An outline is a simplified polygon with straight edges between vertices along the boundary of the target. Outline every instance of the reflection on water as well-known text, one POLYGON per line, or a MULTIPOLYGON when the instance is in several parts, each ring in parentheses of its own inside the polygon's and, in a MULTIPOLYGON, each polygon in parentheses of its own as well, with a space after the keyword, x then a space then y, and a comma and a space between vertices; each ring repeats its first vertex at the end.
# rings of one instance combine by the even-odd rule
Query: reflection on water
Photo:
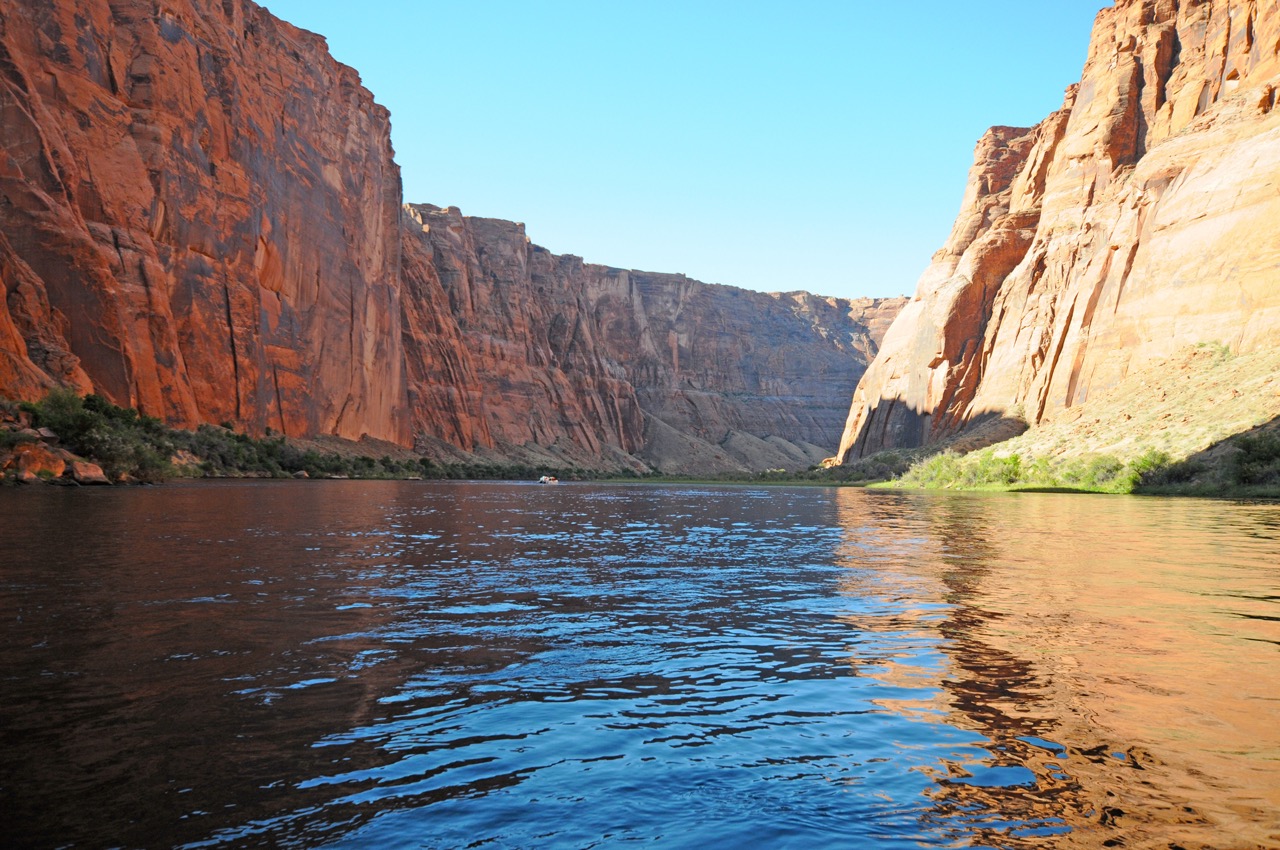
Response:
MULTIPOLYGON (((899 545, 919 547, 907 570, 900 559, 872 571, 853 569, 846 590, 855 594, 902 580, 911 594, 945 601, 945 614, 921 613, 919 629, 944 636, 948 663, 933 699, 924 708, 989 739, 990 767, 1022 770, 1024 781, 990 786, 961 765, 947 764, 934 795, 944 811, 999 810, 1023 820, 1058 818, 1073 831, 1054 839, 1051 846, 1280 847, 1280 606, 1280 506, 1051 495, 910 494, 891 504, 841 492, 839 498, 844 526, 899 535, 899 545)), ((862 547, 851 541, 843 554, 849 566, 867 563, 862 547)), ((1023 846, 983 834, 982 844, 1023 846)))
POLYGON ((885 493, 856 490, 359 482, 203 484, 123 491, 0 491, 0 680, 0 819, 13 846, 586 847, 657 838, 666 847, 1280 847, 1280 506, 1102 497, 885 493))

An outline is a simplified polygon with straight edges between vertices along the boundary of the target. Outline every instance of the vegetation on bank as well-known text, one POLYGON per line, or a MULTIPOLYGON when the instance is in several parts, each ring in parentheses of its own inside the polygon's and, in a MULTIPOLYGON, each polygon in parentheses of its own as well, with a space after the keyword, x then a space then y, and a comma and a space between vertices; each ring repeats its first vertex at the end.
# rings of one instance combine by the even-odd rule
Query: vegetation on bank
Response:
POLYGON ((1245 498, 1280 498, 1280 432, 1271 430, 1238 435, 1226 441, 1215 450, 1165 465, 1145 476, 1135 488, 1134 492, 1156 495, 1225 496, 1245 498))
POLYGON ((923 456, 915 452, 887 452, 877 455, 876 467, 891 468, 896 465, 883 456, 898 454, 897 466, 907 466, 904 472, 885 475, 867 483, 901 488, 1006 491, 1061 491, 1118 494, 1178 495, 1247 498, 1280 498, 1280 431, 1236 435, 1208 451, 1177 461, 1161 450, 1148 450, 1128 459, 1106 454, 1025 457, 994 446, 963 455, 949 449, 923 456))
POLYGON ((94 394, 82 398, 69 389, 54 389, 42 401, 17 403, 0 399, 0 421, 9 420, 9 426, 0 428, 0 458, 21 443, 41 440, 15 424, 21 417, 35 429, 47 429, 57 436, 58 446, 99 465, 110 480, 153 484, 175 478, 209 477, 534 480, 547 473, 568 479, 650 480, 683 483, 756 483, 872 486, 968 490, 1057 490, 1104 493, 1280 498, 1280 429, 1261 428, 1225 439, 1210 449, 1177 461, 1164 451, 1150 449, 1128 458, 1105 454, 1047 456, 1014 451, 1002 443, 965 454, 946 449, 890 450, 837 467, 696 476, 625 473, 498 463, 443 464, 421 456, 380 457, 303 447, 278 434, 255 438, 224 427, 203 425, 193 431, 174 429, 131 408, 121 408, 94 394))
POLYGON ((1049 489, 1095 492, 1280 499, 1280 348, 1238 353, 1220 342, 1208 341, 1185 347, 1160 360, 1129 371, 1113 386, 1095 391, 1085 404, 1063 409, 1017 435, 965 454, 954 450, 974 443, 975 429, 959 436, 955 446, 935 446, 928 456, 912 455, 909 471, 885 485, 929 488, 1021 490, 1049 489))
POLYGON ((900 486, 936 489, 1029 489, 1074 490, 1103 493, 1131 493, 1148 476, 1170 464, 1169 456, 1152 449, 1126 461, 1109 454, 1056 458, 1038 457, 1027 459, 1016 453, 1002 454, 995 446, 965 455, 945 450, 918 463, 899 479, 900 486))
POLYGON ((725 474, 709 477, 666 476, 661 479, 676 482, 811 484, 978 491, 1044 491, 1247 498, 1280 498, 1280 431, 1265 431, 1234 436, 1208 451, 1177 461, 1165 452, 1149 449, 1127 459, 1111 454, 1024 456, 997 445, 964 454, 948 449, 890 450, 834 468, 814 467, 802 472, 772 470, 755 474, 725 474))
MULTIPOLYGON (((519 464, 475 463, 440 464, 426 457, 378 457, 349 453, 327 452, 297 445, 278 433, 256 438, 222 427, 203 425, 193 431, 171 428, 156 419, 115 405, 96 395, 82 397, 68 389, 54 389, 38 402, 17 403, 0 400, 0 415, 15 421, 24 412, 33 429, 46 428, 57 436, 59 446, 99 465, 111 481, 157 483, 176 478, 222 477, 309 478, 530 480, 547 473, 570 478, 601 477, 604 473, 582 469, 555 469, 519 464)), ((0 455, 20 443, 40 439, 15 428, 0 431, 0 455)))

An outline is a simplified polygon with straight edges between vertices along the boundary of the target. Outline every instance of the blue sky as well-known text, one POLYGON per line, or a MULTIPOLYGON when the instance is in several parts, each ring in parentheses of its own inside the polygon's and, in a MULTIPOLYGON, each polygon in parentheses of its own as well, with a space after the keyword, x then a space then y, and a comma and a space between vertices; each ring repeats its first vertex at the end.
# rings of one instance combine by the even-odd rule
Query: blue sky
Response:
POLYGON ((523 221, 534 243, 612 266, 688 274, 696 279, 767 291, 800 289, 846 297, 909 294, 956 215, 974 145, 989 125, 1033 125, 1061 104, 1064 88, 1079 79, 1094 15, 1110 0, 917 0, 913 3, 807 0, 789 2, 625 0, 466 0, 459 2, 265 0, 275 15, 325 36, 335 57, 359 70, 365 84, 390 111, 406 201, 460 206, 465 214, 523 221))

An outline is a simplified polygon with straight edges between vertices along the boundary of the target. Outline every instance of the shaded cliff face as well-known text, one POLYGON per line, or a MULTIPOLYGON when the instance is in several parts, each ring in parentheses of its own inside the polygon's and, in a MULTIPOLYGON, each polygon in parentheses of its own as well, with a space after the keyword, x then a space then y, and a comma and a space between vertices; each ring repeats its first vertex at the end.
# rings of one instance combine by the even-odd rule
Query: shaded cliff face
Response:
POLYGON ((850 389, 903 300, 829 300, 804 293, 767 294, 693 281, 683 276, 630 271, 583 263, 578 257, 554 255, 530 243, 521 224, 462 216, 457 209, 412 204, 405 212, 405 293, 405 338, 415 433, 469 450, 551 446, 563 458, 619 461, 632 454, 671 472, 809 465, 836 443, 850 389))
POLYGON ((866 456, 885 447, 922 445, 948 437, 978 420, 997 417, 1041 423, 1192 344, 1217 341, 1238 352, 1274 348, 1280 313, 1280 110, 1275 109, 1280 79, 1280 8, 1270 2, 1122 0, 1098 15, 1082 80, 1069 90, 1063 109, 1032 129, 995 128, 979 143, 957 226, 885 339, 880 354, 856 390, 837 460, 866 456))
POLYGON ((330 58, 322 38, 285 24, 246 0, 81 0, 75 4, 23 3, 0 7, 0 233, 0 387, 8 394, 31 398, 53 382, 70 384, 180 425, 232 421, 251 430, 409 441, 400 329, 399 176, 389 143, 389 120, 353 71, 330 58))

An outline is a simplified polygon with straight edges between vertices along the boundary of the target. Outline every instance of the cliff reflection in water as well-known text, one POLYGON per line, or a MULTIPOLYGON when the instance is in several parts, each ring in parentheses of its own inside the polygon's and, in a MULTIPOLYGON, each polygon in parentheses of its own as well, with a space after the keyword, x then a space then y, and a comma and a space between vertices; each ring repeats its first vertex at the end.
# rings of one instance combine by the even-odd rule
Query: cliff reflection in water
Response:
POLYGON ((935 775, 936 821, 978 844, 1006 847, 1280 847, 1280 513, 1275 506, 1038 494, 886 494, 882 499, 847 490, 838 494, 839 515, 848 535, 840 554, 849 571, 843 589, 852 596, 890 595, 908 608, 893 617, 848 617, 855 629, 935 636, 946 658, 940 671, 892 661, 875 665, 851 658, 866 676, 914 687, 936 676, 938 697, 925 703, 880 701, 897 712, 973 731, 988 740, 986 759, 944 762, 935 775), (990 814, 997 812, 1014 827, 993 829, 990 814), (1018 822, 1063 828, 1018 829, 1018 822), (931 598, 937 605, 908 604, 931 598))

